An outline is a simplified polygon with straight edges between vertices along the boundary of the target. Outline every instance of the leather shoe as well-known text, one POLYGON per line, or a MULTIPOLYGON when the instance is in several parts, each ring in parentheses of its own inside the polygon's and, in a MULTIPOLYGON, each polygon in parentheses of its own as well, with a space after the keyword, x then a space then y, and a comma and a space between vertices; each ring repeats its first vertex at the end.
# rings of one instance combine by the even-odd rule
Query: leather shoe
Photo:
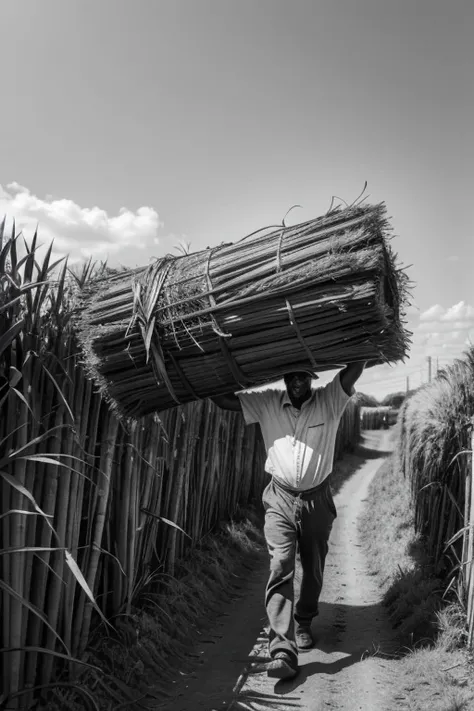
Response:
POLYGON ((269 677, 281 679, 290 679, 295 677, 298 672, 298 668, 290 655, 283 651, 277 653, 273 659, 266 665, 267 674, 269 677))
POLYGON ((311 649, 314 645, 315 641, 310 628, 308 627, 296 629, 295 638, 298 649, 311 649))

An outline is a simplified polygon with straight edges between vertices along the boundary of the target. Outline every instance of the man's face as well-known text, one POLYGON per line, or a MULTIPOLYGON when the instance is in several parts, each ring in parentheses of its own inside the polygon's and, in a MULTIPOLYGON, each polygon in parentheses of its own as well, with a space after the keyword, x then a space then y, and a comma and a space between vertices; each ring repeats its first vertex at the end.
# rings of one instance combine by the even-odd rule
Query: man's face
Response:
POLYGON ((311 391, 311 376, 307 373, 298 371, 285 374, 284 379, 288 394, 292 399, 299 400, 306 398, 311 391))

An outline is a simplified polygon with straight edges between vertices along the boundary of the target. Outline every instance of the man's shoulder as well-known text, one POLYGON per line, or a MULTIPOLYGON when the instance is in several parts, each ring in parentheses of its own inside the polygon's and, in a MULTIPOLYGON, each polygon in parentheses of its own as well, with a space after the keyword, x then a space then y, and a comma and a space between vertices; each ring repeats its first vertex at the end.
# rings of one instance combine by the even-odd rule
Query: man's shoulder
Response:
POLYGON ((255 391, 246 391, 238 393, 242 408, 247 424, 254 422, 260 422, 264 421, 268 418, 272 419, 278 416, 279 412, 281 411, 282 391, 274 389, 266 389, 255 391))

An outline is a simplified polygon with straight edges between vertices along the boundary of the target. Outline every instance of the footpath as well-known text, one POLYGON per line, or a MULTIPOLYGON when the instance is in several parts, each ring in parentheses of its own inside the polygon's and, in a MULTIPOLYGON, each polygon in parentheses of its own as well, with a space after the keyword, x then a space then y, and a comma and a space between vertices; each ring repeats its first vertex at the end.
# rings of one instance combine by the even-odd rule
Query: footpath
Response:
POLYGON ((389 432, 367 431, 360 451, 366 455, 357 469, 344 483, 335 498, 338 514, 331 536, 319 616, 312 624, 317 640, 315 648, 299 654, 300 673, 293 681, 286 682, 271 680, 265 672, 253 673, 259 662, 267 658, 267 637, 265 612, 263 602, 268 570, 267 561, 249 580, 244 581, 238 598, 222 604, 222 613, 207 633, 196 651, 198 662, 193 672, 183 676, 173 702, 159 708, 168 711, 325 711, 384 711, 387 707, 391 679, 396 669, 394 637, 374 578, 368 571, 363 550, 358 538, 357 521, 365 507, 368 486, 390 450, 389 432))

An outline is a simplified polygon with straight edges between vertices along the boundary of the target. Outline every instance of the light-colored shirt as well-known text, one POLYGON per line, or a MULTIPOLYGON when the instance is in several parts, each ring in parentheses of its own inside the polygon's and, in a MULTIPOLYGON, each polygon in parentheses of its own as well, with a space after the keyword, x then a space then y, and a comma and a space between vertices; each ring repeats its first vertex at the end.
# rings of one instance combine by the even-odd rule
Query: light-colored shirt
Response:
POLYGON ((283 484, 298 490, 310 489, 322 483, 332 472, 335 443, 339 423, 350 396, 342 389, 339 373, 328 385, 312 390, 310 398, 303 403, 300 410, 292 406, 287 390, 268 390, 238 394, 246 424, 259 423, 267 452, 265 470, 283 484))

